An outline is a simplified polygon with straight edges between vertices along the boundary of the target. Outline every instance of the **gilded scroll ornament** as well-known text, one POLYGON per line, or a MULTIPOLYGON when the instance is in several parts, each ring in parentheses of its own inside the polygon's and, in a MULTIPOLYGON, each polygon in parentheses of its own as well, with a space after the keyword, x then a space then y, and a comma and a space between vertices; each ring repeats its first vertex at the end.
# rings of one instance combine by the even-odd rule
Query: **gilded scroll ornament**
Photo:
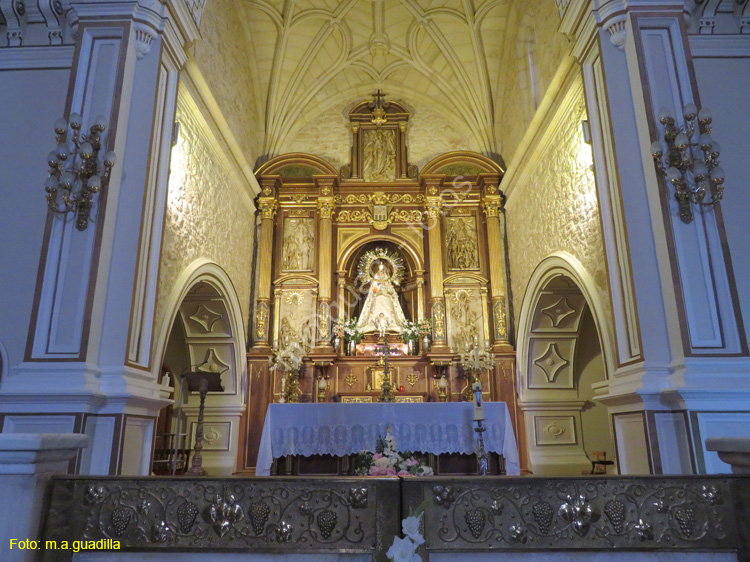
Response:
POLYGON ((318 316, 318 328, 319 326, 318 339, 321 340, 328 340, 329 336, 330 324, 330 306, 324 302, 319 305, 318 316))
POLYGON ((363 177, 366 182, 392 181, 396 180, 396 132, 394 129, 373 129, 364 131, 364 140, 363 177))
POLYGON ((503 341, 507 341, 507 325, 505 311, 505 304, 504 300, 497 300, 493 307, 494 324, 495 334, 495 340, 503 341))
POLYGON ((343 210, 338 213, 337 220, 339 222, 368 222, 372 221, 372 216, 370 212, 365 210, 343 210))
POLYGON ((394 222, 413 223, 422 223, 423 213, 421 210, 403 210, 397 211, 395 210, 390 213, 389 218, 389 222, 394 223, 394 222))
POLYGON ((311 271, 313 268, 315 244, 314 221, 310 218, 287 218, 284 222, 282 249, 282 271, 311 271))
POLYGON ((441 301, 433 303, 432 311, 434 338, 437 341, 444 341, 446 336, 445 317, 445 304, 441 301))
POLYGON ((479 260, 476 221, 473 216, 461 217, 446 217, 446 241, 448 268, 456 270, 473 270, 479 268, 479 260))
POLYGON ((256 317, 256 324, 255 331, 256 339, 262 341, 268 341, 268 331, 269 309, 268 304, 260 300, 257 304, 256 317))

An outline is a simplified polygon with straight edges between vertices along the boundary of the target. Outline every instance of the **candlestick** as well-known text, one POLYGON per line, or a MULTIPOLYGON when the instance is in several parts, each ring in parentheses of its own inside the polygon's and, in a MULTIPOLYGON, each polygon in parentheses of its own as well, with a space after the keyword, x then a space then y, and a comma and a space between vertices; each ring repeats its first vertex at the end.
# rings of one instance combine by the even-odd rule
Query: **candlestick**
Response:
POLYGON ((486 419, 485 417, 483 405, 481 382, 477 382, 472 385, 472 389, 474 394, 474 421, 481 421, 486 419))

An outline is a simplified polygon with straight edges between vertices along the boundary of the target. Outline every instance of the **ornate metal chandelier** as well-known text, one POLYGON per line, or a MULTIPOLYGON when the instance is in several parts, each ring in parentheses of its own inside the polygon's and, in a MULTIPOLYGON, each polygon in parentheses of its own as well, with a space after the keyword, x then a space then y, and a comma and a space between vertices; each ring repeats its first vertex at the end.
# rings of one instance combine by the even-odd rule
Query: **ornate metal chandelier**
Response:
POLYGON ((654 141, 651 146, 651 151, 656 167, 674 188, 679 210, 680 219, 687 224, 693 221, 693 211, 691 205, 712 206, 718 203, 723 197, 725 174, 719 163, 720 146, 711 136, 712 113, 706 108, 699 109, 691 102, 683 107, 684 125, 679 127, 675 124, 675 118, 666 108, 659 111, 658 120, 665 127, 664 140, 666 144, 666 152, 661 141, 654 141))
POLYGON ((62 118, 57 120, 54 126, 56 137, 57 148, 48 154, 49 176, 45 182, 45 188, 48 207, 52 212, 63 215, 74 213, 76 217, 76 228, 81 231, 87 229, 95 194, 107 188, 112 167, 116 164, 116 156, 114 151, 107 151, 101 163, 99 157, 101 146, 101 134, 106 128, 106 118, 98 117, 90 128, 88 135, 81 135, 81 116, 73 112, 68 123, 62 118), (72 131, 72 139, 67 143, 68 126, 72 131))

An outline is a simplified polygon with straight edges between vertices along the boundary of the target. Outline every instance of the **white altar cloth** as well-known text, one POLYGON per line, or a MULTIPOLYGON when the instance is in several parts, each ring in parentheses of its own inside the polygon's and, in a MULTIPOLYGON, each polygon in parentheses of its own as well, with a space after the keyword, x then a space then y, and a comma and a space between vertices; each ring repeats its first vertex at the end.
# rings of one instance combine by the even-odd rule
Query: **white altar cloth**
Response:
MULTIPOLYGON (((266 416, 256 466, 256 475, 269 476, 273 459, 291 455, 308 456, 322 454, 344 456, 365 450, 374 451, 377 436, 385 436, 387 426, 396 440, 399 450, 438 454, 445 453, 473 454, 476 450, 472 403, 464 402, 436 403, 382 403, 360 404, 324 403, 302 404, 270 404, 266 416)), ((513 429, 507 406, 504 402, 485 402, 485 449, 504 456, 507 475, 520 475, 518 455, 513 429)))

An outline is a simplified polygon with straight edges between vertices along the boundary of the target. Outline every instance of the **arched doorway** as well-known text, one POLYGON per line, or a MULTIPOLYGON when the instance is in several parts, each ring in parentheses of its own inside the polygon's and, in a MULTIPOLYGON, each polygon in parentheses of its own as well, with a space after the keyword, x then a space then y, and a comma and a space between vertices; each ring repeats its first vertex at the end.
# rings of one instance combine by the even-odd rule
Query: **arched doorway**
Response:
POLYGON ((226 273, 215 264, 201 261, 194 264, 181 277, 178 287, 170 296, 170 313, 165 319, 159 342, 161 352, 160 375, 174 383, 174 405, 162 411, 158 424, 172 434, 187 433, 190 438, 188 448, 192 449, 199 406, 199 396, 182 385, 181 375, 189 371, 205 371, 220 372, 224 391, 220 393, 209 393, 205 404, 203 450, 203 467, 212 475, 231 475, 236 468, 240 418, 244 411, 244 394, 245 374, 244 329, 239 303, 233 287, 226 273))
MULTIPOLYGON (((597 315, 582 276, 564 260, 558 258, 541 264, 529 284, 521 313, 519 328, 519 371, 520 407, 524 413, 529 451, 530 469, 536 475, 580 475, 592 470, 591 461, 603 458, 615 462, 615 447, 606 406, 594 400, 596 390, 607 378, 606 352, 597 315)), ((614 472, 614 464, 607 467, 610 474, 614 472)))

